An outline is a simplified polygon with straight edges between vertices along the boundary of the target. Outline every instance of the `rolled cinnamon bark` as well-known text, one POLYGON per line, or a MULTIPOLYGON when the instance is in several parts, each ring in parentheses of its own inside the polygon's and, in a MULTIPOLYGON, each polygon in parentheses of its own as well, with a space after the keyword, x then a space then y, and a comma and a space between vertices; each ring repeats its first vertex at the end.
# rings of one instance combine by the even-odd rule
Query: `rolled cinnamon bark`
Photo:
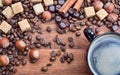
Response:
POLYGON ((60 8, 59 12, 63 13, 64 14, 68 11, 71 6, 77 1, 75 0, 67 0, 64 5, 60 8))
POLYGON ((83 0, 78 0, 74 6, 73 8, 75 11, 79 11, 80 8, 83 2, 83 0))

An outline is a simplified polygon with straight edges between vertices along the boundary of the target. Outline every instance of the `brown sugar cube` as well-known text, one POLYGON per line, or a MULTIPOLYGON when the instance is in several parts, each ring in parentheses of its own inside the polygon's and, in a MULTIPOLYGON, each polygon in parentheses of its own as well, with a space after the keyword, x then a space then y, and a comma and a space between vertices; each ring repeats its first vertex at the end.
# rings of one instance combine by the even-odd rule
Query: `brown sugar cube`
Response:
POLYGON ((14 14, 10 6, 9 6, 3 10, 2 13, 7 19, 9 19, 13 17, 14 15, 14 14))
POLYGON ((45 4, 45 6, 53 5, 54 4, 53 0, 43 0, 45 4))
POLYGON ((99 19, 102 20, 109 14, 105 11, 107 10, 101 9, 96 13, 96 14, 99 19))
POLYGON ((3 21, 0 26, 0 30, 1 30, 5 33, 6 33, 13 27, 5 21, 3 21))
POLYGON ((23 10, 24 10, 21 2, 17 2, 17 3, 11 5, 12 7, 12 9, 15 15, 16 14, 23 12, 23 10))
POLYGON ((25 19, 23 20, 19 22, 18 21, 19 26, 22 31, 23 32, 29 30, 31 30, 31 27, 27 20, 28 19, 25 19))
POLYGON ((33 8, 35 12, 36 15, 38 15, 42 13, 43 11, 44 13, 44 9, 41 3, 34 5, 33 8))
POLYGON ((41 2, 43 0, 30 0, 33 2, 41 2))
POLYGON ((3 6, 2 0, 0 0, 0 7, 4 7, 3 6))
POLYGON ((95 12, 94 7, 88 7, 84 8, 86 18, 87 18, 91 17, 95 15, 95 12))

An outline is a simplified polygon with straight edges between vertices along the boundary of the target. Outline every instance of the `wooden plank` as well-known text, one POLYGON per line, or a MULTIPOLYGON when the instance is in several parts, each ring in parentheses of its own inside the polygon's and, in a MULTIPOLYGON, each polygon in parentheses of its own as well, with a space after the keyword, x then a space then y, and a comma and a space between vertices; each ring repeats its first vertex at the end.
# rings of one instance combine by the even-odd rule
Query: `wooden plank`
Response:
POLYGON ((27 65, 23 67, 24 66, 19 66, 18 68, 18 72, 14 75, 90 75, 90 73, 87 65, 86 58, 86 54, 87 50, 83 49, 68 49, 67 52, 70 52, 74 54, 74 57, 75 59, 71 64, 63 63, 64 64, 60 63, 59 58, 61 57, 58 57, 56 61, 52 63, 54 64, 50 67, 49 68, 48 72, 42 72, 40 71, 41 67, 47 64, 47 63, 51 63, 49 61, 49 56, 51 55, 49 55, 51 51, 52 50, 58 50, 60 49, 41 49, 39 50, 40 52, 40 58, 37 62, 37 63, 32 64, 28 62, 30 61, 27 59, 29 59, 27 56, 26 60, 28 60, 27 65))

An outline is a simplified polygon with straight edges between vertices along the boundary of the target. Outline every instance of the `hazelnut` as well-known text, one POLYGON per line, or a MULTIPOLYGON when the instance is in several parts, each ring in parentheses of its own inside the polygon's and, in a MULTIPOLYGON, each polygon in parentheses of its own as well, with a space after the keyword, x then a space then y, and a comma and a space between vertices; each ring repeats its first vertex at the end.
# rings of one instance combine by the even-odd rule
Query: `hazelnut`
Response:
POLYGON ((117 21, 118 17, 118 15, 114 13, 110 13, 107 18, 108 21, 113 22, 117 21))
POLYGON ((17 43, 15 44, 17 49, 21 50, 22 51, 25 49, 26 45, 26 44, 23 40, 19 40, 15 42, 17 43))
POLYGON ((97 12, 99 10, 103 7, 103 3, 100 1, 95 1, 93 4, 94 8, 97 12))
POLYGON ((9 64, 9 60, 8 56, 4 55, 0 55, 0 66, 7 66, 9 64))
POLYGON ((10 43, 8 38, 3 38, 5 37, 1 38, 0 39, 0 46, 4 48, 7 48, 8 47, 10 43))
POLYGON ((47 21, 51 19, 52 17, 52 16, 51 12, 48 11, 44 11, 42 15, 42 18, 47 21))
POLYGON ((40 55, 39 56, 39 51, 36 49, 32 49, 31 51, 30 49, 29 56, 31 59, 38 59, 40 55))
POLYGON ((13 0, 3 0, 3 4, 6 5, 11 5, 12 1, 13 0))
POLYGON ((115 9, 115 8, 114 4, 110 2, 106 3, 104 7, 106 11, 110 13, 111 12, 115 9))

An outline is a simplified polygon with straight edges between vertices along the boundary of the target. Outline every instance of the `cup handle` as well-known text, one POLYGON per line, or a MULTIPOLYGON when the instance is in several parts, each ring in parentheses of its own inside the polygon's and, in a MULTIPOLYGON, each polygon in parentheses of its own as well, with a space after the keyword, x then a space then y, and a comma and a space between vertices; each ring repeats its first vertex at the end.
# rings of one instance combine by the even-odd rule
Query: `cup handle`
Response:
POLYGON ((85 28, 84 30, 84 34, 88 41, 91 42, 96 38, 96 36, 92 29, 90 28, 85 28))

